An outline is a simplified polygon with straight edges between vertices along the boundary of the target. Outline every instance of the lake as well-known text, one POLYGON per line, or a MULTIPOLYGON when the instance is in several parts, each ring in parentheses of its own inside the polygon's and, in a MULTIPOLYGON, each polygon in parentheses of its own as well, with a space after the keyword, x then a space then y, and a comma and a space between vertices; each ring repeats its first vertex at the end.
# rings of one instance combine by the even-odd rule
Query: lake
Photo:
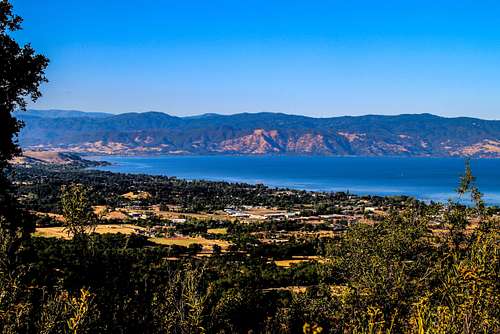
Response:
MULTIPOLYGON (((296 189, 327 191, 347 191, 357 194, 390 195, 409 195, 427 201, 444 201, 457 196, 454 192, 458 185, 460 176, 464 170, 464 159, 456 158, 408 158, 386 157, 336 157, 314 156, 166 156, 144 157, 116 156, 94 157, 93 159, 108 161, 111 165, 96 168, 100 170, 125 173, 163 175, 192 180, 197 179, 237 182, 244 182, 254 184, 260 183, 273 187, 284 187, 296 189)), ((477 159, 471 161, 472 170, 477 179, 477 184, 485 195, 486 202, 491 205, 500 205, 500 159, 477 159)))

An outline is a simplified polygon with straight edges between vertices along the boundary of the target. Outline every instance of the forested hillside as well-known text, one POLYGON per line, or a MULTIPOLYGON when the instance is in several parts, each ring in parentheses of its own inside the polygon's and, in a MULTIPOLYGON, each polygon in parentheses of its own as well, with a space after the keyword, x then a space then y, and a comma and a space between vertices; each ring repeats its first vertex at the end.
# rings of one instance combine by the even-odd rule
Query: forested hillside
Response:
POLYGON ((193 117, 176 117, 157 112, 133 113, 114 115, 99 113, 86 113, 71 111, 31 111, 16 114, 26 125, 20 136, 21 145, 28 148, 68 150, 76 152, 92 152, 110 154, 216 154, 301 154, 379 156, 451 156, 500 157, 500 121, 490 121, 471 118, 444 118, 428 114, 391 116, 380 116, 374 115, 355 117, 314 118, 273 113, 241 114, 227 116, 210 114, 193 117))

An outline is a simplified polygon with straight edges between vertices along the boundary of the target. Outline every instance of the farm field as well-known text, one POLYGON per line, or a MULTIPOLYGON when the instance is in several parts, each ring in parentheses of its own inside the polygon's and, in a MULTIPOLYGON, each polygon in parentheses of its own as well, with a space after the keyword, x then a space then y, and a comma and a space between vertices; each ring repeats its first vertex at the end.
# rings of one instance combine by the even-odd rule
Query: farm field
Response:
POLYGON ((216 245, 220 246, 224 250, 230 246, 229 242, 222 240, 211 240, 200 237, 155 237, 148 240, 158 244, 165 245, 175 245, 188 247, 192 244, 200 244, 203 248, 204 251, 211 251, 213 246, 216 245))
POLYGON ((299 264, 299 263, 316 261, 322 263, 324 262, 324 259, 318 256, 292 256, 292 259, 276 260, 273 262, 279 267, 281 267, 288 268, 295 264, 299 264))
MULTIPOLYGON (((229 242, 221 240, 211 240, 200 237, 172 237, 153 237, 148 239, 155 243, 163 245, 175 245, 187 247, 192 244, 200 244, 207 252, 212 250, 213 245, 218 245, 223 249, 227 249, 229 242)), ((105 225, 98 225, 95 230, 95 232, 100 234, 113 233, 119 233, 129 235, 137 233, 141 231, 146 231, 146 228, 130 224, 107 224, 105 225)), ((37 228, 35 232, 35 236, 44 237, 51 237, 67 239, 70 238, 64 227, 43 227, 41 228, 37 228)), ((223 229, 213 229, 216 230, 221 234, 223 229)))
MULTIPOLYGON (((95 232, 100 234, 111 233, 120 233, 128 235, 135 233, 140 230, 145 230, 145 228, 139 226, 128 224, 107 224, 103 225, 98 225, 95 230, 95 232)), ((36 229, 35 234, 37 236, 62 238, 69 239, 68 234, 64 228, 65 227, 42 227, 36 229)))

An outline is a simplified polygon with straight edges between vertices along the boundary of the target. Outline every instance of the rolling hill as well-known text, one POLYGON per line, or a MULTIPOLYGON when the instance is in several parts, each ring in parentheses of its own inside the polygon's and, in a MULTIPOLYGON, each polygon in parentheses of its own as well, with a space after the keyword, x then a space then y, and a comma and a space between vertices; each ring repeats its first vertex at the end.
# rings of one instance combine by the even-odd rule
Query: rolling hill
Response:
POLYGON ((116 115, 101 113, 88 113, 76 111, 31 111, 15 114, 27 124, 20 134, 19 141, 24 148, 35 149, 106 154, 293 154, 383 156, 451 156, 500 157, 500 121, 484 120, 464 117, 456 118, 445 118, 429 114, 410 114, 394 116, 371 115, 354 117, 315 118, 277 113, 245 113, 230 115, 207 114, 193 117, 177 117, 158 112, 130 113, 116 115))

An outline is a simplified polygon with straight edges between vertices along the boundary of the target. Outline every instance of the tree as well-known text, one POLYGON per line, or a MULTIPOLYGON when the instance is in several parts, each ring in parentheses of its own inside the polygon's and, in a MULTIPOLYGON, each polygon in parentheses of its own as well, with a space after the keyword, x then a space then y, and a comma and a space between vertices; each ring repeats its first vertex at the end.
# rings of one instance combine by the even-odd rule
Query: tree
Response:
POLYGON ((44 56, 36 54, 29 44, 21 46, 11 37, 11 33, 21 29, 22 18, 12 13, 12 5, 6 0, 0 0, 0 7, 0 331, 5 332, 21 332, 27 325, 31 309, 27 290, 23 286, 21 278, 24 271, 18 257, 22 250, 24 244, 29 242, 30 235, 34 227, 33 220, 19 208, 15 199, 11 194, 11 187, 4 173, 10 159, 21 152, 17 144, 17 136, 23 124, 15 118, 12 114, 16 109, 25 110, 27 103, 26 98, 36 101, 41 95, 39 88, 40 84, 46 81, 44 71, 49 62, 44 56))
POLYGON ((475 207, 479 216, 483 215, 485 208, 485 204, 482 197, 482 193, 479 190, 476 184, 476 178, 477 177, 473 176, 469 158, 465 163, 465 173, 461 176, 460 180, 460 184, 457 190, 460 198, 468 192, 470 192, 471 200, 475 207))
MULTIPOLYGON (((27 103, 26 99, 30 97, 32 101, 36 101, 41 95, 39 88, 42 83, 47 81, 44 71, 48 64, 48 59, 41 55, 35 53, 34 49, 28 44, 21 47, 10 35, 14 32, 21 29, 22 18, 12 13, 12 5, 6 0, 0 0, 0 7, 0 220, 2 230, 8 230, 13 236, 22 232, 23 225, 16 208, 16 203, 10 193, 10 186, 4 175, 4 171, 10 159, 21 152, 17 144, 17 136, 23 124, 15 118, 12 114, 16 109, 25 110, 27 103)), ((29 233, 29 229, 24 234, 29 233)))
POLYGON ((467 228, 470 224, 470 213, 475 213, 477 219, 484 221, 486 210, 485 204, 482 198, 482 194, 479 190, 476 184, 476 177, 473 175, 469 159, 467 159, 465 163, 465 172, 460 178, 460 183, 457 189, 457 193, 459 197, 459 201, 455 202, 450 201, 445 215, 445 219, 450 229, 450 237, 456 247, 460 247, 460 244, 467 239, 466 232, 467 232, 467 228), (459 202, 468 193, 470 193, 470 199, 473 206, 472 210, 467 210, 465 206, 459 202))
POLYGON ((25 98, 29 97, 35 102, 41 95, 39 88, 40 84, 47 81, 43 73, 49 61, 44 56, 36 54, 29 44, 22 47, 9 35, 13 32, 21 29, 22 18, 12 13, 12 5, 6 0, 0 0, 0 7, 0 230, 2 245, 2 262, 7 263, 12 267, 13 258, 20 247, 22 241, 28 239, 33 227, 29 222, 24 214, 17 209, 17 204, 10 191, 10 184, 3 173, 10 159, 21 152, 15 140, 23 123, 13 117, 12 112, 16 109, 25 110, 27 102, 25 98))
POLYGON ((32 101, 36 101, 41 95, 39 88, 41 83, 47 82, 44 71, 48 64, 48 59, 42 55, 36 54, 30 43, 21 47, 10 35, 11 33, 21 29, 22 18, 12 13, 12 5, 6 0, 1 0, 0 5, 0 124, 0 169, 5 168, 9 159, 20 152, 15 139, 23 124, 12 116, 12 112, 18 109, 25 110, 27 103, 26 98, 30 97, 32 101))
POLYGON ((205 333, 207 329, 203 327, 206 310, 206 302, 212 290, 204 286, 205 266, 196 266, 189 262, 185 267, 172 273, 165 285, 164 289, 159 290, 155 295, 153 299, 154 315, 156 322, 160 325, 159 332, 164 333, 205 333))
POLYGON ((83 237, 88 233, 94 231, 97 224, 98 218, 94 212, 89 197, 90 192, 88 188, 80 184, 70 184, 72 185, 62 187, 62 191, 61 202, 63 214, 65 221, 65 228, 68 233, 74 237, 79 238, 83 237))

